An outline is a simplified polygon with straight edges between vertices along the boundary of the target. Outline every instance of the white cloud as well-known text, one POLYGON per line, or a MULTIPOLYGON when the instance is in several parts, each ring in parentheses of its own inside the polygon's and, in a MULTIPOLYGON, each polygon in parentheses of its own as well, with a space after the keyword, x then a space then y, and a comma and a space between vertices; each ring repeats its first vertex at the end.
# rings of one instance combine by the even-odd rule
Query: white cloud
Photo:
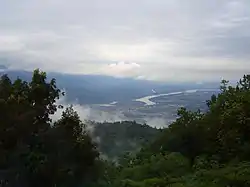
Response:
POLYGON ((195 80, 199 79, 208 80, 223 77, 238 78, 244 73, 249 73, 250 47, 250 0, 219 0, 204 1, 192 0, 188 1, 174 0, 139 0, 135 1, 129 0, 125 1, 109 0, 105 1, 97 0, 90 1, 84 0, 75 0, 71 1, 63 0, 52 0, 38 1, 26 0, 22 1, 14 0, 0 2, 0 59, 6 59, 12 68, 32 69, 39 67, 47 71, 56 71, 74 73, 101 74, 116 75, 162 80, 195 80), (139 63, 140 67, 118 64, 122 61, 139 63), (118 63, 112 68, 107 64, 118 63))
POLYGON ((21 50, 24 46, 23 45, 19 39, 18 37, 9 35, 0 35, 0 52, 8 52, 21 50))
POLYGON ((110 65, 106 65, 101 69, 101 73, 108 75, 110 75, 118 77, 127 77, 125 76, 137 77, 140 71, 138 70, 142 67, 138 64, 133 62, 134 63, 125 62, 121 61, 123 62, 114 63, 108 64, 110 65))
POLYGON ((81 105, 76 101, 70 104, 66 102, 66 97, 61 97, 57 102, 57 104, 64 106, 64 109, 58 109, 58 110, 55 114, 51 116, 53 120, 55 120, 59 119, 62 113, 65 109, 65 108, 70 106, 72 105, 74 110, 77 111, 77 112, 79 116, 82 121, 89 120, 94 120, 97 122, 102 122, 106 121, 111 122, 118 121, 122 121, 127 119, 121 112, 117 111, 111 112, 107 112, 95 109, 92 107, 88 105, 81 105))

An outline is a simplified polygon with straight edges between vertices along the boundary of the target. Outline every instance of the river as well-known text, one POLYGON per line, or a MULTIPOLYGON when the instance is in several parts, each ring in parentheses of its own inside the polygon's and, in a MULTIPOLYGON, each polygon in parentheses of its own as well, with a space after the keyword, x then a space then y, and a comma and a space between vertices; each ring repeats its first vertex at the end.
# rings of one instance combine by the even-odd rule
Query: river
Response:
POLYGON ((187 93, 205 92, 212 91, 210 92, 214 91, 218 91, 218 89, 194 89, 192 90, 188 90, 176 92, 167 93, 154 95, 147 96, 140 98, 134 100, 134 101, 141 102, 145 104, 145 106, 155 105, 156 103, 152 101, 151 100, 151 99, 160 97, 165 96, 177 95, 187 93))

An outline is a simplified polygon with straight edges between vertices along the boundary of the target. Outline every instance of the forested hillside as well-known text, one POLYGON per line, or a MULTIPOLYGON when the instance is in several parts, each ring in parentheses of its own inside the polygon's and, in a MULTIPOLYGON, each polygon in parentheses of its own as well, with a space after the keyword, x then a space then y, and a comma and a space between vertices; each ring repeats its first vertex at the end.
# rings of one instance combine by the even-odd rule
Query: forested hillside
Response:
POLYGON ((13 82, 6 75, 1 78, 0 85, 0 180, 0 186, 55 187, 87 186, 100 187, 168 187, 246 187, 250 186, 250 75, 244 76, 235 87, 229 86, 227 81, 221 81, 221 94, 214 95, 207 102, 208 110, 205 114, 199 111, 193 112, 181 108, 177 111, 179 118, 167 128, 158 132, 145 125, 139 125, 133 122, 97 124, 94 137, 101 137, 105 144, 98 143, 88 131, 86 127, 72 107, 67 108, 59 120, 53 123, 50 118, 55 112, 58 107, 55 103, 58 98, 64 94, 57 87, 54 79, 47 81, 45 73, 35 69, 31 82, 27 82, 19 79, 13 82), (115 163, 100 159, 100 152, 107 152, 111 157, 123 151, 130 151, 131 147, 121 144, 118 139, 123 139, 135 140, 144 146, 137 153, 131 152, 119 157, 115 163), (111 152, 111 145, 120 146, 122 150, 111 152), (120 125, 119 132, 113 130, 120 125), (119 138, 114 139, 114 134, 119 138))
POLYGON ((98 143, 98 147, 102 155, 107 156, 108 160, 116 159, 124 154, 128 152, 132 153, 136 153, 142 146, 153 142, 154 140, 159 134, 161 130, 151 127, 145 124, 143 125, 139 124, 134 121, 123 121, 121 122, 116 122, 112 123, 106 122, 101 123, 91 122, 94 128, 92 136, 96 141, 98 143))
POLYGON ((20 79, 13 82, 6 75, 2 76, 0 83, 0 135, 1 139, 0 144, 0 186, 8 186, 12 187, 19 186, 26 187, 75 186, 87 183, 96 177, 98 173, 97 163, 99 155, 96 146, 92 141, 84 125, 80 120, 76 112, 71 108, 67 108, 59 120, 52 124, 50 116, 54 114, 58 106, 55 105, 56 99, 62 94, 56 86, 55 80, 47 81, 45 73, 35 69, 31 82, 26 82, 20 79))
MULTIPOLYGON (((213 95, 207 103, 209 109, 207 113, 201 113, 200 111, 192 112, 182 108, 178 111, 179 118, 166 129, 153 143, 146 146, 135 156, 125 157, 121 166, 116 168, 115 173, 111 171, 107 181, 111 181, 111 186, 150 187, 154 186, 189 187, 245 187, 250 186, 250 76, 248 75, 243 77, 235 87, 229 86, 227 81, 222 81, 221 88, 221 93, 217 96, 213 95)), ((106 186, 106 182, 101 186, 106 186)), ((111 168, 107 167, 107 171, 111 168)))

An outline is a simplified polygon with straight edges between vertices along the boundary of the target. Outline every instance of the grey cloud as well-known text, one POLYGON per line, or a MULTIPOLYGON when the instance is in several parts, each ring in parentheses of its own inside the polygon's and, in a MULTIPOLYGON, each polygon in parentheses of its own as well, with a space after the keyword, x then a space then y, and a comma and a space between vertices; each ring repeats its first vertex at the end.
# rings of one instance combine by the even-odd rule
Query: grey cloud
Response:
MULTIPOLYGON (((105 1, 97 0, 88 1, 84 0, 47 0, 41 1, 25 0, 21 1, 13 0, 0 2, 0 58, 7 58, 12 67, 28 69, 40 67, 45 70, 70 72, 74 73, 107 74, 108 70, 108 64, 123 61, 140 64, 141 68, 134 73, 123 71, 122 76, 144 77, 149 79, 178 80, 179 76, 190 80, 219 78, 221 76, 235 77, 244 72, 249 71, 248 67, 250 40, 250 0, 212 0, 208 1, 194 0, 187 1, 175 0, 139 0, 135 1, 129 0, 125 1, 109 0, 105 1)), ((112 71, 112 75, 118 74, 112 71)))

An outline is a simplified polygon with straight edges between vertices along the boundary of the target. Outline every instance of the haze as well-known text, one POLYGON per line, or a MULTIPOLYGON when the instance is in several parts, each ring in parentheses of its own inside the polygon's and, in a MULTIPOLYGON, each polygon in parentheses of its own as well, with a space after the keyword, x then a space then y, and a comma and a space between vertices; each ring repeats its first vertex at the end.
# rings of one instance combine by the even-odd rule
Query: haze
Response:
POLYGON ((250 44, 250 0, 244 0, 191 0, 187 1, 175 0, 94 0, 90 1, 84 0, 45 0, 41 1, 27 0, 9 0, 0 2, 0 64, 5 65, 12 69, 20 69, 31 70, 38 67, 43 70, 69 73, 109 75, 113 76, 166 81, 207 81, 218 80, 222 78, 238 80, 243 74, 249 72, 250 44))

